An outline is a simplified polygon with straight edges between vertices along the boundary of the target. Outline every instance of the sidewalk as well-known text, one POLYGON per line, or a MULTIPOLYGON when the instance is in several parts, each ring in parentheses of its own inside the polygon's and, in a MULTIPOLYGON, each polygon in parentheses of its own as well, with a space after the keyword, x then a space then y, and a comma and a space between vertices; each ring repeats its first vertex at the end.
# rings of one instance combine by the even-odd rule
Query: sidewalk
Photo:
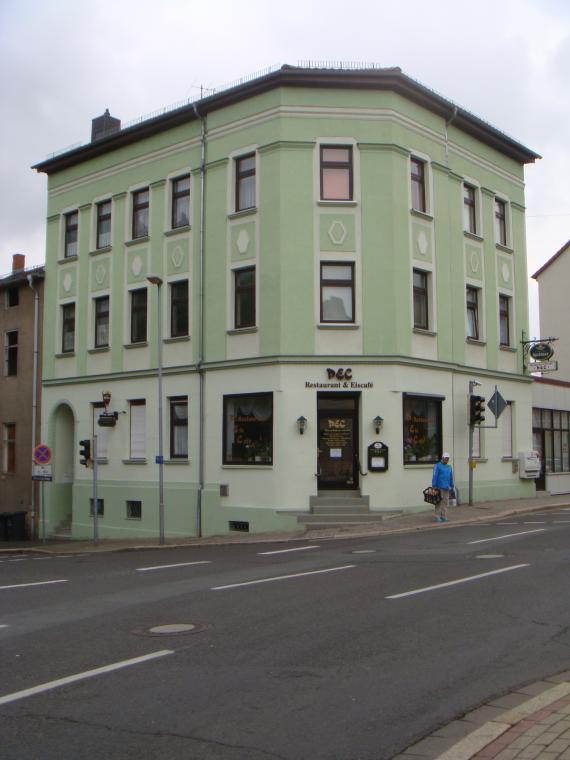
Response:
POLYGON ((546 495, 533 498, 478 503, 472 506, 464 505, 450 508, 450 522, 446 524, 434 523, 432 508, 415 514, 392 516, 375 523, 351 523, 341 526, 290 533, 266 533, 254 534, 240 533, 199 538, 167 538, 164 545, 160 545, 157 538, 141 539, 101 539, 96 546, 92 540, 78 540, 68 539, 61 541, 52 539, 20 542, 0 542, 0 553, 37 552, 49 554, 74 554, 197 546, 298 541, 369 537, 390 534, 429 530, 445 530, 454 526, 494 520, 544 509, 570 508, 570 494, 555 496, 546 495))

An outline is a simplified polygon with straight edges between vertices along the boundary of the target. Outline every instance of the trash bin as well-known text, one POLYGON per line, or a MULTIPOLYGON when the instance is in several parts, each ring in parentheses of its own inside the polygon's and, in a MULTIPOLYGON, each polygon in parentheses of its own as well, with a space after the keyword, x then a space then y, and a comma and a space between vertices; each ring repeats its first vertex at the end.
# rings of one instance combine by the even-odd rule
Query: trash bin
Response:
POLYGON ((26 512, 14 512, 10 513, 0 513, 0 541, 21 541, 26 540, 26 512))

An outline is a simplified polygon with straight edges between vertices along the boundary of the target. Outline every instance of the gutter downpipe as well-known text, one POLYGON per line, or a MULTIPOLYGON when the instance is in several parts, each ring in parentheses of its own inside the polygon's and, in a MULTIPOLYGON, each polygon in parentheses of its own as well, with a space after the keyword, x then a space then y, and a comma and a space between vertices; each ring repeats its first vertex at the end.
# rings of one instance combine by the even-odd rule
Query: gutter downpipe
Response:
POLYGON ((199 481, 197 507, 197 536, 202 537, 202 519, 205 473, 204 461, 205 455, 205 378, 203 364, 204 360, 205 312, 204 294, 205 286, 205 258, 204 254, 205 244, 205 195, 206 125, 205 118, 199 112, 195 102, 193 108, 195 114, 201 123, 201 151, 200 174, 200 227, 199 250, 200 273, 199 286, 199 318, 200 322, 197 369, 199 377, 199 481))
MULTIPOLYGON (((449 171, 449 149, 448 126, 456 119, 458 112, 458 107, 454 106, 453 112, 449 119, 445 120, 445 159, 446 167, 449 171)), ((455 415, 454 411, 455 407, 455 370, 453 370, 451 375, 452 389, 452 449, 454 455, 455 453, 455 415)), ((451 336, 452 352, 453 353, 454 342, 453 317, 450 321, 451 336)), ((448 221, 449 235, 451 240, 451 214, 448 214, 448 221)), ((471 464, 471 454, 472 440, 470 436, 469 468, 471 464)), ((470 426, 469 431, 472 436, 472 429, 470 426)))
MULTIPOLYGON (((36 438, 37 420, 37 404, 38 384, 37 380, 38 366, 39 321, 39 292, 33 285, 33 275, 28 273, 27 278, 28 284, 34 293, 34 328, 33 351, 32 393, 32 430, 31 434, 32 442, 32 452, 37 444, 36 438)), ((35 537, 36 531, 36 483, 32 480, 31 501, 31 534, 32 541, 35 537)))

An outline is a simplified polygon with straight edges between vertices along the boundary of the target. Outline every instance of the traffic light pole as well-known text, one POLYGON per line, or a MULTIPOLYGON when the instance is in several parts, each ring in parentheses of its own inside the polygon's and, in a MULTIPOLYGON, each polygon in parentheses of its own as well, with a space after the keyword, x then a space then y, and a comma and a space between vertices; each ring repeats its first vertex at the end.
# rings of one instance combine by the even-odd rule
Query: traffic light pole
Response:
POLYGON ((98 529, 98 509, 97 486, 98 465, 97 462, 97 436, 96 433, 93 437, 93 515, 93 531, 94 529, 93 540, 94 544, 97 545, 99 540, 98 529))

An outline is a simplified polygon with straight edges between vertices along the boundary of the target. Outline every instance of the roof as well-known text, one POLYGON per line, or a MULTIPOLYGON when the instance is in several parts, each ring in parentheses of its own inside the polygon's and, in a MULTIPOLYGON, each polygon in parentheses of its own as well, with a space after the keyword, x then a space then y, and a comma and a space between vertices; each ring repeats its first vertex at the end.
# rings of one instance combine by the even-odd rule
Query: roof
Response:
POLYGON ((45 276, 45 267, 42 265, 22 269, 18 269, 0 277, 0 288, 8 287, 10 286, 27 280, 28 275, 32 275, 36 279, 43 280, 45 276))
POLYGON ((278 69, 199 100, 173 109, 137 123, 101 139, 70 150, 32 166, 37 171, 52 174, 121 147, 180 125, 191 122, 216 110, 280 87, 330 88, 339 89, 391 90, 440 116, 458 128, 520 163, 532 163, 541 156, 462 108, 404 74, 400 68, 312 68, 284 65, 278 69))
POLYGON ((567 250, 570 248, 570 240, 568 240, 548 261, 533 274, 530 276, 535 279, 536 279, 559 257, 567 250))

